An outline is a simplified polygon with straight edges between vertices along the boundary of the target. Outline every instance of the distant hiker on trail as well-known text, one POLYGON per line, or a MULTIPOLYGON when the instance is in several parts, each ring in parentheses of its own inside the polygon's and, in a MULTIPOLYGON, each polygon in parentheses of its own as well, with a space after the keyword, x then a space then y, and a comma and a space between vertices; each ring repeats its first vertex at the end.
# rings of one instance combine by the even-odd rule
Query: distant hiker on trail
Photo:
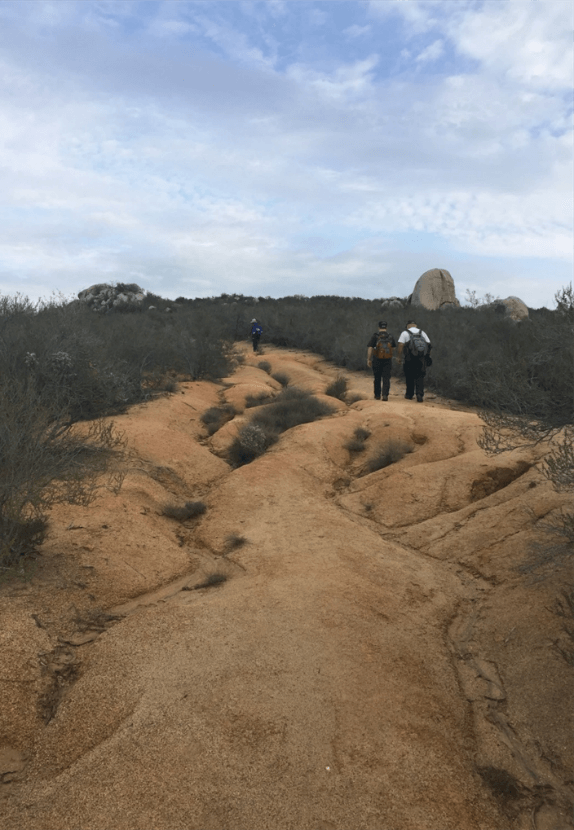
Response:
POLYGON ((404 360, 403 369, 406 381, 406 389, 405 398, 412 400, 416 390, 416 402, 423 402, 424 396, 424 380, 427 366, 431 366, 432 360, 429 354, 432 347, 430 340, 425 332, 418 328, 414 320, 409 320, 406 325, 406 329, 400 334, 397 359, 400 359, 404 349, 404 360))
POLYGON ((259 341, 261 337, 262 333, 262 328, 256 318, 253 318, 251 322, 251 335, 253 346, 253 351, 257 353, 259 341))
POLYGON ((367 349, 367 366, 372 367, 374 378, 374 398, 381 401, 381 380, 382 382, 382 400, 387 402, 390 389, 390 380, 391 374, 393 349, 397 345, 395 339, 387 330, 387 323, 381 320, 378 324, 378 331, 373 335, 369 341, 367 349))

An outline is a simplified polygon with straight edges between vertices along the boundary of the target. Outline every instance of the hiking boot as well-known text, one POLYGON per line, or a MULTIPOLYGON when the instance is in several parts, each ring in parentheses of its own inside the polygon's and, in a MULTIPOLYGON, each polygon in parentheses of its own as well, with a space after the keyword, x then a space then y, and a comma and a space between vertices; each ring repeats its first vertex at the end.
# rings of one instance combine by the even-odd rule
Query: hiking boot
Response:
POLYGON ((388 401, 388 395, 383 395, 382 398, 383 401, 388 401))
POLYGON ((404 398, 408 400, 412 400, 413 398, 413 396, 409 396, 405 394, 404 397, 404 398))
POLYGON ((423 397, 421 396, 417 396, 417 402, 423 402, 423 397))
POLYGON ((374 399, 377 400, 381 400, 380 397, 376 396, 374 396, 374 399))

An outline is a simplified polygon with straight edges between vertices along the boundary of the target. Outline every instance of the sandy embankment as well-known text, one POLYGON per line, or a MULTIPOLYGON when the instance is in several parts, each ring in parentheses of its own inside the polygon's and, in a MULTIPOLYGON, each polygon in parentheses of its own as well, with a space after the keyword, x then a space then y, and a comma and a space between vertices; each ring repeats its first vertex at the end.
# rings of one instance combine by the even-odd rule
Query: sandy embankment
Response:
MULTIPOLYGON (((242 416, 208 439, 199 418, 204 410, 226 399, 241 407, 246 395, 280 388, 246 351, 247 362, 224 384, 182 383, 181 392, 115 419, 128 438, 132 454, 130 471, 119 494, 107 492, 89 508, 58 507, 33 581, 1 588, 3 669, 0 673, 0 773, 4 773, 1 826, 7 830, 364 830, 487 830, 568 828, 569 770, 573 769, 571 671, 549 646, 560 634, 560 621, 547 610, 558 588, 553 582, 533 586, 515 571, 540 521, 565 501, 538 472, 534 450, 489 459, 475 444, 481 425, 476 414, 433 398, 421 405, 402 399, 403 385, 394 381, 389 403, 372 401, 369 378, 350 374, 351 388, 366 397, 349 407, 336 401, 334 415, 289 431, 264 457, 235 471, 222 458, 242 416), (393 466, 365 475, 365 459, 388 437, 404 439, 414 450, 393 466), (160 515, 163 503, 204 500, 208 511, 184 525, 160 515), (352 455, 342 446, 358 426, 370 431, 365 452, 352 455), (229 578, 216 587, 188 591, 215 571, 229 578), (230 535, 245 538, 245 544, 230 550, 230 535)), ((268 348, 264 358, 293 382, 321 395, 337 370, 313 355, 268 348)))

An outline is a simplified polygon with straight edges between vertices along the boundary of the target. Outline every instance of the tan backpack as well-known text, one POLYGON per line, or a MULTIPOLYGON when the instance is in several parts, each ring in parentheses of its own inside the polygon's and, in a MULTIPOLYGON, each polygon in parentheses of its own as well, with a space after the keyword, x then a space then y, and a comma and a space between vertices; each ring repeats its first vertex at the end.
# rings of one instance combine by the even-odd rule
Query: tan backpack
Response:
POLYGON ((392 359, 393 350, 391 344, 391 335, 386 331, 377 333, 377 340, 373 352, 374 356, 379 359, 392 359))

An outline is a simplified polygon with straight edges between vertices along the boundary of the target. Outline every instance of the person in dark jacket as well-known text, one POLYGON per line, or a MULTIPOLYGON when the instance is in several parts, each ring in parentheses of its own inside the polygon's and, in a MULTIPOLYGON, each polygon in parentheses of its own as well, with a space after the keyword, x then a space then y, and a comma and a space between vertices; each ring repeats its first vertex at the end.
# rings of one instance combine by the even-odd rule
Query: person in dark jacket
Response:
POLYGON ((253 346, 253 352, 257 352, 259 343, 262 333, 262 328, 256 318, 253 318, 251 322, 251 335, 253 346))
POLYGON ((392 350, 397 345, 393 336, 388 333, 386 320, 378 322, 378 331, 373 335, 369 341, 367 349, 367 365, 372 368, 374 377, 374 398, 381 401, 381 390, 382 392, 382 400, 387 402, 390 389, 390 383, 392 363, 392 350))
POLYGON ((417 327, 415 321, 411 320, 406 323, 406 329, 400 334, 397 358, 400 359, 404 351, 404 358, 403 369, 406 381, 406 392, 404 398, 412 400, 416 390, 416 396, 417 402, 423 402, 424 396, 424 380, 427 366, 431 363, 429 353, 432 347, 430 339, 424 331, 417 327), (408 344, 415 335, 420 335, 424 341, 428 344, 426 355, 422 357, 417 357, 412 354, 408 344))

